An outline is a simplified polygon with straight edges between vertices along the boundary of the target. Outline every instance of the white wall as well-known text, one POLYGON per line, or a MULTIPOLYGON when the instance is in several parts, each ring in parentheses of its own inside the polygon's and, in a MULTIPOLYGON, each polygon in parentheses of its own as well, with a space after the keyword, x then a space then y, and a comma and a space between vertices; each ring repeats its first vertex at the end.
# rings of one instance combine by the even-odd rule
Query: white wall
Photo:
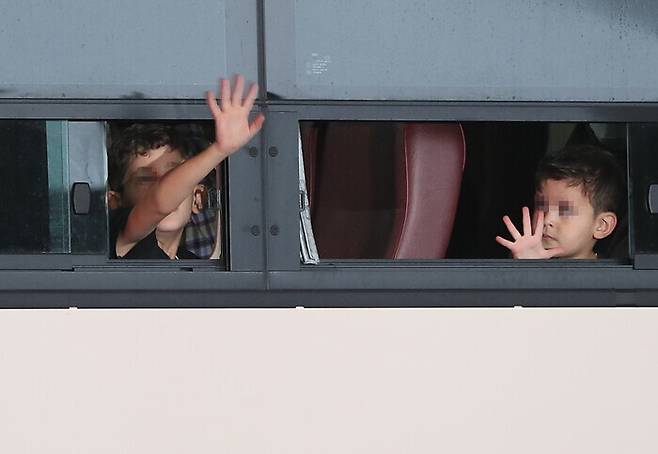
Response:
POLYGON ((658 401, 658 309, 492 309, 298 310, 0 310, 0 453, 378 453, 658 453, 658 438, 654 432, 658 401))

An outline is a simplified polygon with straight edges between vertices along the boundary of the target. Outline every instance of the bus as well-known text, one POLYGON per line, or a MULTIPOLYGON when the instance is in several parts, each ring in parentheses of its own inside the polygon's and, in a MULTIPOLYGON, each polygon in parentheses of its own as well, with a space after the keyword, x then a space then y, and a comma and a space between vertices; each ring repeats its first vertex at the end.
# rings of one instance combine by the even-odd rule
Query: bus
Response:
POLYGON ((658 138, 658 4, 652 1, 426 0, 393 1, 227 0, 1 2, 0 146, 3 192, 0 256, 0 385, 0 449, 4 452, 556 452, 656 452, 650 424, 658 398, 653 386, 658 376, 653 353, 658 345, 658 168, 654 154, 658 138), (206 187, 205 212, 215 220, 207 237, 215 254, 192 260, 110 260, 107 152, 130 124, 158 124, 212 138, 212 125, 203 94, 237 73, 260 86, 253 112, 267 118, 261 133, 221 165, 206 187), (494 238, 509 235, 502 216, 522 224, 521 207, 535 205, 535 170, 542 159, 569 145, 605 147, 624 174, 624 202, 614 234, 597 244, 597 259, 514 259, 494 238))

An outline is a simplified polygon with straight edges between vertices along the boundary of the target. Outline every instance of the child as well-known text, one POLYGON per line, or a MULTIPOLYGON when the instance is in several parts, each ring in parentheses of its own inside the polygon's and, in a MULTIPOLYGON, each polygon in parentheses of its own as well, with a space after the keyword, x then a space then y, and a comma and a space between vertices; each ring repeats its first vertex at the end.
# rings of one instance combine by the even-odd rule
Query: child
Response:
POLYGON ((141 126, 142 131, 129 131, 135 134, 112 144, 113 151, 110 157, 110 169, 108 199, 110 206, 120 207, 112 213, 110 220, 110 258, 150 259, 155 258, 172 259, 197 258, 182 247, 181 242, 183 232, 192 212, 201 209, 201 188, 198 183, 225 159, 257 134, 265 120, 261 113, 249 124, 249 114, 257 94, 257 84, 252 84, 243 100, 244 82, 243 76, 237 76, 233 92, 228 80, 221 80, 219 107, 212 92, 206 92, 206 101, 214 119, 215 133, 215 142, 195 156, 189 158, 162 126, 141 126))
POLYGON ((539 165, 536 175, 536 183, 534 229, 532 228, 529 209, 523 206, 523 235, 518 231, 507 215, 502 218, 514 241, 497 236, 496 241, 510 250, 514 258, 527 259, 546 259, 556 257, 575 259, 597 259, 597 253, 593 251, 596 243, 612 234, 618 222, 618 215, 623 206, 623 176, 613 156, 608 152, 596 146, 566 147, 555 155, 545 157, 539 165))

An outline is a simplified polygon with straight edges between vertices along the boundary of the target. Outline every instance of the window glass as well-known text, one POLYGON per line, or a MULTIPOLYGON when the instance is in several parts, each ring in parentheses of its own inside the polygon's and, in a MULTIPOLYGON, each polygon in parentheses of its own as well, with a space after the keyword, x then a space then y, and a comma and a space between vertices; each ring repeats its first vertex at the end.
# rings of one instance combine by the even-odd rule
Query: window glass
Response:
POLYGON ((2 242, 0 249, 5 254, 12 253, 67 252, 68 235, 65 215, 58 215, 57 211, 64 211, 58 192, 62 184, 61 166, 62 156, 62 143, 54 143, 52 152, 54 156, 49 161, 46 121, 20 121, 2 120, 0 124, 0 152, 3 164, 0 168, 0 177, 3 187, 4 200, 0 206, 1 216, 3 220, 0 224, 2 242), (53 177, 49 181, 49 168, 52 159, 53 177))
POLYGON ((658 34, 654 31, 658 17, 658 3, 652 0, 622 1, 578 0, 559 2, 516 0, 415 0, 409 1, 381 0, 310 2, 288 0, 266 9, 268 90, 276 96, 293 99, 423 99, 456 100, 635 101, 657 101, 658 97, 655 75, 658 71, 658 34))
POLYGON ((68 123, 64 121, 47 121, 46 125, 47 157, 48 197, 50 252, 70 252, 71 248, 70 221, 69 196, 68 186, 69 178, 69 168, 68 123))
POLYGON ((70 214, 71 246, 71 252, 75 254, 94 254, 105 255, 107 250, 107 219, 106 186, 107 171, 105 163, 106 149, 105 143, 106 127, 105 122, 68 122, 68 181, 72 193, 74 185, 81 186, 83 199, 85 191, 89 191, 90 204, 88 213, 78 213, 73 203, 67 204, 70 214))
POLYGON ((658 171, 656 167, 656 157, 658 142, 658 125, 651 123, 629 124, 629 140, 633 197, 631 209, 633 213, 633 253, 648 254, 658 254, 658 194, 658 171))
POLYGON ((49 2, 29 0, 18 2, 3 2, 0 32, 0 60, 13 63, 3 67, 0 97, 17 98, 29 97, 52 98, 200 98, 205 89, 215 89, 218 77, 232 75, 228 71, 241 73, 251 80, 257 79, 256 24, 256 2, 241 0, 199 0, 188 2, 169 0, 143 0, 138 2, 89 0, 83 2, 72 0, 49 2))
POLYGON ((102 123, 94 122, 69 123, 65 121, 1 120, 0 125, 0 154, 3 164, 0 168, 0 179, 3 189, 3 201, 0 205, 0 215, 3 221, 0 225, 0 254, 81 253, 105 253, 105 227, 104 169, 102 156, 104 152, 104 129, 102 123), (72 201, 72 193, 74 183, 80 184, 78 193, 84 200, 85 207, 72 201), (80 133, 85 127, 89 130, 86 137, 80 133), (87 169, 81 173, 80 168, 87 169))
MULTIPOLYGON (((615 210, 612 229, 590 246, 591 258, 628 259, 626 166, 626 129, 624 124, 488 122, 449 123, 304 121, 300 126, 303 148, 303 173, 306 191, 300 198, 307 200, 312 226, 302 230, 304 238, 313 237, 321 260, 346 259, 504 259, 512 257, 510 250, 496 241, 497 236, 514 240, 502 219, 506 214, 519 231, 523 230, 522 206, 526 206, 535 213, 545 212, 547 229, 541 243, 544 249, 577 247, 568 237, 574 229, 596 227, 594 204, 613 204, 597 213, 615 210), (568 181, 567 190, 573 186, 570 166, 541 180, 536 190, 536 172, 542 159, 560 156, 566 146, 580 155, 589 146, 606 155, 608 168, 612 169, 615 192, 596 189, 596 199, 585 194, 584 183, 575 185, 577 192, 557 193, 543 184, 552 179, 568 181), (593 210, 589 218, 577 217, 587 209, 593 210), (590 224, 573 224, 578 219, 589 219, 590 224)), ((593 172, 585 170, 588 181, 593 172)), ((589 235, 601 235, 590 230, 589 235)))

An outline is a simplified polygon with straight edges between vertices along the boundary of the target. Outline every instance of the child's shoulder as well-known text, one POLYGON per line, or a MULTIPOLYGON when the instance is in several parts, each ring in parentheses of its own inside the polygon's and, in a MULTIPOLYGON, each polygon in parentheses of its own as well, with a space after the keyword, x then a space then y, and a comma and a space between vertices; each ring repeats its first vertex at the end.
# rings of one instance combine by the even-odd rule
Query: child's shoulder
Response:
MULTIPOLYGON (((122 256, 117 256, 116 251, 116 247, 117 239, 122 230, 124 229, 132 208, 119 208, 110 211, 109 220, 110 228, 109 257, 112 259, 140 259, 147 260, 154 259, 169 260, 170 258, 160 247, 154 230, 145 237, 136 243, 127 253, 122 256)), ((185 248, 183 240, 181 241, 177 253, 177 259, 198 259, 199 257, 185 248)))
POLYGON ((118 256, 116 252, 116 246, 119 235, 124 229, 131 211, 131 207, 113 209, 109 213, 109 258, 114 259, 122 258, 129 259, 155 259, 168 258, 158 246, 154 231, 135 244, 127 253, 122 256, 118 256))

